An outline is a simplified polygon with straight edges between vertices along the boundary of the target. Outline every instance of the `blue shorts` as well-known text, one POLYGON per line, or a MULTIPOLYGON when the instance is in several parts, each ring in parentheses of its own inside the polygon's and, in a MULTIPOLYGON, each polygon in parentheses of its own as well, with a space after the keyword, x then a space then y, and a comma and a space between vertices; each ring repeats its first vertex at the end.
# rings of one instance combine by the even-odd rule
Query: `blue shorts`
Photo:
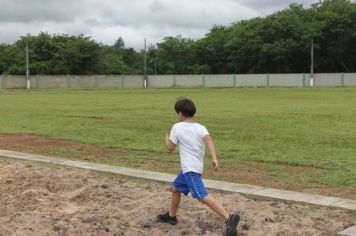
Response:
POLYGON ((195 198, 201 200, 208 196, 208 193, 202 181, 201 174, 193 172, 189 172, 185 173, 180 172, 180 173, 176 178, 173 183, 173 186, 177 191, 186 195, 187 195, 190 191, 194 199, 195 198))

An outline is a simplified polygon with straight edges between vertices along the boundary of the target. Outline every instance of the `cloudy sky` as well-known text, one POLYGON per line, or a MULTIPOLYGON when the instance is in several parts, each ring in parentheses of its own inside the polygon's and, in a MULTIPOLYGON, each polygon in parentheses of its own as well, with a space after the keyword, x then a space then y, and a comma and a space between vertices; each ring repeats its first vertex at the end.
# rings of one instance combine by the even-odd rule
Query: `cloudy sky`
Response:
POLYGON ((214 24, 225 25, 244 19, 266 15, 285 8, 292 3, 303 3, 306 8, 317 0, 0 0, 0 43, 12 43, 20 37, 28 33, 35 35, 42 31, 50 33, 83 34, 111 46, 119 36, 123 37, 126 47, 142 48, 145 36, 148 42, 154 44, 160 41, 166 36, 173 36, 180 35, 191 38, 199 38, 205 35, 214 24))

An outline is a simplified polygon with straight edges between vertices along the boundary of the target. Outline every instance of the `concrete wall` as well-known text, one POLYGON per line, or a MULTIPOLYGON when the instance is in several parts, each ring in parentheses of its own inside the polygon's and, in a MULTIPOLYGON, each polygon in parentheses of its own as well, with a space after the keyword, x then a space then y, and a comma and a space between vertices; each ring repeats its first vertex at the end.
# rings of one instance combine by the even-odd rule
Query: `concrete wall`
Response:
POLYGON ((155 88, 164 88, 173 87, 176 79, 176 76, 172 75, 157 75, 153 76, 149 76, 148 79, 148 87, 155 88))
POLYGON ((269 86, 273 86, 290 87, 302 87, 309 86, 309 75, 301 74, 270 74, 269 77, 269 86))
POLYGON ((314 77, 314 85, 318 87, 332 87, 341 86, 341 74, 339 73, 329 73, 327 74, 315 74, 314 77))
POLYGON ((96 88, 96 76, 72 76, 70 77, 71 81, 71 88, 77 89, 82 88, 96 88))
POLYGON ((228 74, 224 74, 226 75, 206 75, 205 78, 205 86, 208 87, 234 87, 235 85, 236 75, 228 74))
POLYGON ((176 86, 181 87, 195 87, 204 86, 204 76, 202 75, 176 75, 175 78, 176 78, 175 81, 176 86))
MULTIPOLYGON (((93 75, 83 76, 61 75, 34 75, 30 76, 31 88, 34 89, 46 89, 69 88, 75 89, 90 88, 104 88, 108 89, 117 88, 143 88, 143 76, 139 75, 135 76, 111 75, 93 75)), ((22 76, 0 75, 0 89, 3 88, 9 89, 16 88, 26 88, 26 76, 22 76)))
MULTIPOLYGON (((186 87, 264 87, 268 86, 283 87, 310 87, 310 74, 236 74, 238 75, 229 74, 225 75, 153 75, 148 77, 148 87, 153 88, 186 87)), ((142 75, 94 75, 82 76, 60 75, 56 76, 48 75, 42 75, 38 76, 30 76, 31 88, 45 89, 68 88, 76 89, 87 88, 100 88, 107 89, 130 88, 143 88, 144 82, 142 75)), ((329 87, 352 86, 356 86, 356 73, 327 73, 323 74, 314 74, 315 81, 314 84, 317 87, 329 87)), ((22 76, 0 75, 0 88, 26 88, 26 76, 22 76)))
POLYGON ((110 89, 114 89, 123 88, 124 86, 124 80, 123 76, 119 75, 99 75, 98 77, 97 75, 98 82, 98 86, 99 88, 110 89))
POLYGON ((124 88, 143 88, 144 84, 144 80, 142 75, 132 75, 128 76, 123 76, 124 82, 124 88))
POLYGON ((21 88, 26 88, 27 85, 26 78, 25 76, 15 76, 9 75, 7 76, 1 76, 0 83, 0 88, 16 89, 21 88))
POLYGON ((68 88, 70 84, 68 84, 69 82, 69 76, 62 76, 64 75, 57 76, 40 75, 36 76, 32 76, 30 77, 31 85, 32 88, 43 89, 49 89, 64 88, 68 88))
POLYGON ((252 87, 263 86, 267 86, 267 78, 266 74, 240 74, 242 75, 237 75, 237 86, 241 87, 254 86, 252 87))
POLYGON ((344 77, 344 86, 356 86, 356 73, 348 73, 346 74, 345 72, 344 77))

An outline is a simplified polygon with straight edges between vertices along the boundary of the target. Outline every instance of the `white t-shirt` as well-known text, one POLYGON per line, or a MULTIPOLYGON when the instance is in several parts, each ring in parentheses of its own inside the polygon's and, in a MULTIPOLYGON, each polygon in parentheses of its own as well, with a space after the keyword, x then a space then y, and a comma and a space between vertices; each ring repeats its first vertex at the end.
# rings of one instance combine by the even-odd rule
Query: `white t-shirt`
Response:
POLYGON ((204 137, 209 134, 206 128, 200 124, 195 122, 181 122, 173 125, 169 138, 174 144, 179 145, 179 150, 181 162, 181 169, 183 173, 192 172, 198 173, 202 174, 204 165, 205 146, 204 137))

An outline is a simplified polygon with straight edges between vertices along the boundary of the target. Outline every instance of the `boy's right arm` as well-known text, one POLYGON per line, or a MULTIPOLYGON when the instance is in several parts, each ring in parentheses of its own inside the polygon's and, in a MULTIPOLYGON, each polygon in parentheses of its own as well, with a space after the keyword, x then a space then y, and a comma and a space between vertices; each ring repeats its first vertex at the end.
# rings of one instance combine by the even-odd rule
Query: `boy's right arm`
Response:
POLYGON ((214 143, 210 135, 205 135, 204 138, 204 140, 209 149, 209 150, 211 154, 213 164, 215 172, 216 171, 217 171, 219 167, 219 163, 217 159, 216 151, 214 143))
POLYGON ((165 139, 165 145, 167 149, 169 152, 173 152, 175 149, 177 145, 178 141, 176 133, 176 125, 173 125, 172 129, 171 130, 170 135, 166 134, 165 139))
POLYGON ((177 145, 173 143, 170 139, 168 135, 169 134, 166 134, 165 139, 165 143, 166 147, 169 152, 173 152, 175 150, 176 146, 177 145))

